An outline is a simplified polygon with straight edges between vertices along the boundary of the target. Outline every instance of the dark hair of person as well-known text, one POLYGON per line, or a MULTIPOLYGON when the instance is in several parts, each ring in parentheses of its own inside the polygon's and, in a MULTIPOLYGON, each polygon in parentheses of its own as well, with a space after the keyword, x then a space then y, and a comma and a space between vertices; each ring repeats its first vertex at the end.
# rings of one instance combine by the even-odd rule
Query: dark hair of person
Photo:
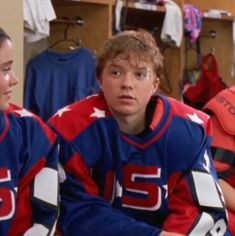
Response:
POLYGON ((10 36, 0 27, 0 47, 1 47, 4 41, 7 40, 11 40, 10 36))
POLYGON ((124 31, 113 36, 106 41, 99 49, 96 54, 97 61, 96 72, 97 78, 100 79, 103 70, 107 62, 120 56, 125 59, 129 60, 131 56, 136 56, 137 63, 143 61, 152 65, 155 73, 159 79, 159 73, 162 68, 163 64, 163 57, 158 46, 157 47, 156 41, 152 35, 148 31, 144 30, 139 30, 137 31, 131 30, 127 31, 124 31))

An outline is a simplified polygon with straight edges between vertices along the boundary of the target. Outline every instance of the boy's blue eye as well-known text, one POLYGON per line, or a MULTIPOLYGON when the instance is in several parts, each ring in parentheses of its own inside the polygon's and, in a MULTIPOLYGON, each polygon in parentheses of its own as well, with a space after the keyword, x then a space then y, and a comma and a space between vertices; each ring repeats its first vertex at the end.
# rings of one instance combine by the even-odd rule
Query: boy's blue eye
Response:
POLYGON ((122 73, 116 70, 112 70, 111 73, 111 75, 115 77, 119 77, 121 74, 122 73))
POLYGON ((142 79, 148 79, 149 77, 149 73, 144 71, 145 72, 137 72, 136 74, 137 78, 141 80, 142 79))
POLYGON ((146 73, 142 72, 138 72, 137 75, 140 77, 146 77, 146 73))

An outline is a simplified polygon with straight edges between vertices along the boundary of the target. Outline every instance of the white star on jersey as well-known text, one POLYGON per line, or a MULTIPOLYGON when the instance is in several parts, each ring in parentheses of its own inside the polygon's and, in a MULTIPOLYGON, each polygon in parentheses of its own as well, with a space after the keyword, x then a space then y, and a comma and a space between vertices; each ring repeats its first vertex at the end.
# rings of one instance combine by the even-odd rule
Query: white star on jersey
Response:
POLYGON ((210 170, 210 161, 209 157, 207 153, 207 151, 205 151, 204 157, 205 163, 203 165, 209 174, 210 170))
POLYGON ((93 94, 86 97, 86 99, 93 97, 94 97, 98 96, 97 92, 96 94, 93 94))
POLYGON ((186 115, 194 122, 199 124, 203 124, 204 123, 203 120, 200 119, 196 113, 193 113, 193 115, 189 114, 186 115))
POLYGON ((164 187, 165 193, 165 199, 167 199, 168 195, 168 185, 162 185, 163 189, 164 187))
POLYGON ((55 117, 57 114, 60 118, 62 116, 64 112, 70 111, 71 110, 67 107, 65 107, 63 108, 58 110, 56 114, 55 113, 55 117))
POLYGON ((34 116, 34 114, 25 109, 21 109, 23 110, 16 110, 14 111, 22 117, 30 117, 34 116))
POLYGON ((90 116, 90 117, 94 117, 101 118, 105 117, 105 111, 103 110, 101 110, 97 108, 93 108, 94 110, 94 111, 90 116))

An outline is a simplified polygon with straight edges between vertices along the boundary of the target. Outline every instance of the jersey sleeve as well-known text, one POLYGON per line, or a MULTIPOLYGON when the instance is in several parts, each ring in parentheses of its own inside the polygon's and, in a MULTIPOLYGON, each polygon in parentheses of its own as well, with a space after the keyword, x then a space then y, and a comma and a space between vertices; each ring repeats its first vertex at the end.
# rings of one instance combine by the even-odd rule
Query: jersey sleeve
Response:
POLYGON ((24 235, 28 236, 33 235, 53 235, 58 216, 58 142, 57 137, 46 124, 44 124, 40 118, 38 118, 30 113, 25 114, 27 116, 20 119, 22 127, 22 134, 20 160, 19 183, 17 192, 16 215, 8 235, 24 235))
MULTIPOLYGON (((170 214, 164 223, 164 229, 168 231, 179 232, 189 236, 204 235, 230 235, 228 228, 228 223, 224 200, 222 194, 218 181, 211 154, 209 139, 206 134, 204 139, 199 139, 198 143, 194 142, 194 145, 197 145, 199 151, 194 159, 195 153, 192 148, 191 157, 194 162, 188 171, 174 173, 169 179, 168 188, 169 186, 169 204, 170 214)), ((185 152, 187 152, 187 148, 185 148, 185 152)))
POLYGON ((60 143, 60 158, 62 166, 59 173, 60 178, 61 210, 60 208, 59 226, 59 230, 63 236, 68 235, 76 235, 79 231, 79 235, 83 236, 88 235, 108 236, 133 235, 139 236, 148 235, 157 235, 162 231, 143 222, 138 222, 132 218, 122 213, 122 212, 111 207, 110 203, 109 203, 99 196, 99 191, 97 186, 91 177, 92 170, 87 166, 83 160, 84 158, 67 142, 61 138, 60 143))

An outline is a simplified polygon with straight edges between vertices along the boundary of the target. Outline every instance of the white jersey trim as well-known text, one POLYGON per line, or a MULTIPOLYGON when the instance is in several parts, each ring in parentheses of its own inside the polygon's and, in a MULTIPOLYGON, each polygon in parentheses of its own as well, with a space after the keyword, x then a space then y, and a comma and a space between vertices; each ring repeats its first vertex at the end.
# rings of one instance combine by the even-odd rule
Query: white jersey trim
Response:
POLYGON ((45 167, 36 175, 34 183, 34 197, 41 200, 53 205, 56 206, 58 205, 58 173, 56 170, 46 167, 45 167))
POLYGON ((24 233, 24 236, 47 236, 49 232, 49 229, 44 226, 40 224, 34 224, 33 227, 32 227, 24 233))
POLYGON ((213 178, 210 174, 202 172, 194 171, 192 171, 192 174, 196 192, 196 195, 200 206, 210 207, 215 208, 223 208, 222 199, 221 201, 220 195, 217 188, 216 184, 213 178))

